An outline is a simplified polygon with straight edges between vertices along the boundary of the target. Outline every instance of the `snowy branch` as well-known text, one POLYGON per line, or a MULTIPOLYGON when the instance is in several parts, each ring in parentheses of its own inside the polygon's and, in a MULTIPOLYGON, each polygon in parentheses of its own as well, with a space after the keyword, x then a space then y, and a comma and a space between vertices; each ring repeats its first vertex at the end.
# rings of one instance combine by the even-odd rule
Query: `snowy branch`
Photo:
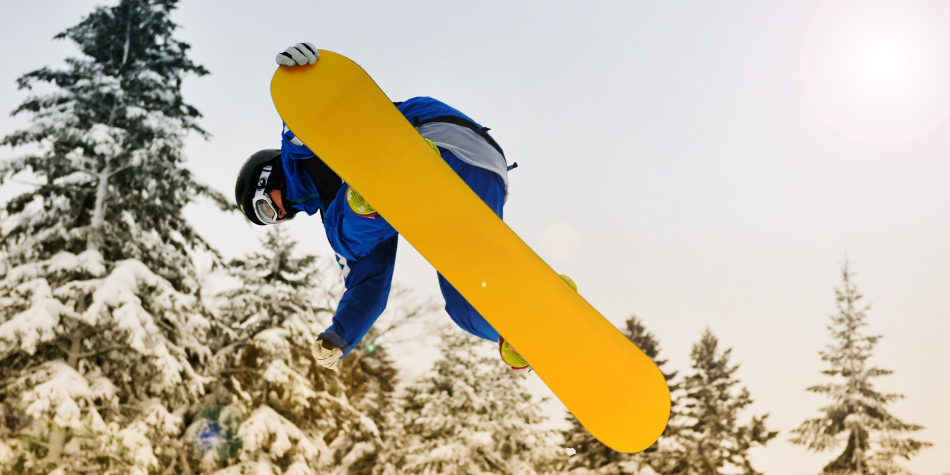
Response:
POLYGON ((77 357, 83 359, 99 355, 114 350, 123 350, 128 349, 128 345, 116 345, 107 347, 94 351, 87 352, 78 354, 77 357))
MULTIPOLYGON (((73 186, 67 185, 47 184, 33 183, 20 180, 10 180, 10 182, 33 187, 36 188, 42 188, 46 187, 53 188, 60 190, 65 190, 84 193, 88 193, 93 191, 92 189, 73 186)), ((82 170, 77 170, 85 173, 89 173, 82 170)))

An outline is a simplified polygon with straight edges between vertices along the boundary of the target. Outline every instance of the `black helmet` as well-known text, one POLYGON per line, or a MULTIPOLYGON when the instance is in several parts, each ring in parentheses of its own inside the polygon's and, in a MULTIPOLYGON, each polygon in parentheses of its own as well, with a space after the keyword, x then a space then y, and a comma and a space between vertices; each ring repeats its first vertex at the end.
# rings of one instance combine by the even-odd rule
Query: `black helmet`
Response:
POLYGON ((239 172, 235 185, 235 201, 245 216, 253 223, 259 225, 266 225, 257 216, 253 202, 255 196, 267 189, 275 189, 267 186, 272 167, 283 168, 279 162, 282 153, 277 149, 265 149, 252 154, 244 163, 239 172))

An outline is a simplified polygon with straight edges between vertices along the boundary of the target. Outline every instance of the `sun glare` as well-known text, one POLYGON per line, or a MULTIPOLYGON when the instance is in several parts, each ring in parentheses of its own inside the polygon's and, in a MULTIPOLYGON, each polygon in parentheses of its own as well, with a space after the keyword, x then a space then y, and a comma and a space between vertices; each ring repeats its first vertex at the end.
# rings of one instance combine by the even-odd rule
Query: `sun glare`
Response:
POLYGON ((901 80, 907 80, 907 73, 911 66, 908 59, 911 55, 911 51, 907 51, 906 46, 899 44, 898 40, 885 37, 870 40, 861 55, 861 74, 871 82, 883 88, 898 88, 902 87, 901 80))
POLYGON ((915 139, 932 130, 950 114, 950 55, 950 9, 934 0, 877 1, 873 0, 829 0, 818 9, 806 34, 802 54, 803 79, 813 105, 825 121, 844 134, 856 139, 876 143, 892 143, 915 139))

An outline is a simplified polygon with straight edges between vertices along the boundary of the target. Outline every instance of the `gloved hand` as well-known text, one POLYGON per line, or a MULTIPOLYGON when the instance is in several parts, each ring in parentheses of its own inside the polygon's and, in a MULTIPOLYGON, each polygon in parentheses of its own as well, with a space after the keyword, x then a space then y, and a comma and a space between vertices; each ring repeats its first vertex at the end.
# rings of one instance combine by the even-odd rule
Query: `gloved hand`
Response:
POLYGON ((318 364, 323 367, 331 370, 336 369, 340 361, 340 357, 343 357, 343 352, 328 342, 323 340, 317 340, 312 346, 312 354, 318 364))
POLYGON ((276 61, 278 65, 293 66, 297 65, 314 64, 319 55, 318 50, 308 41, 303 43, 299 43, 286 49, 285 51, 276 55, 276 61))

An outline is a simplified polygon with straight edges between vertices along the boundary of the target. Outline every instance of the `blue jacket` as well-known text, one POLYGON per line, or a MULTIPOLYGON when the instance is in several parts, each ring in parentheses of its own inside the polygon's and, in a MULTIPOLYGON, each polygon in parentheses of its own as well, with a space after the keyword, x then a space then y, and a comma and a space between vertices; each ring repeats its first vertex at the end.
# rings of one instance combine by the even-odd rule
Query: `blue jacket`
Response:
MULTIPOLYGON (((286 181, 288 199, 295 208, 312 216, 319 211, 326 211, 326 207, 335 197, 320 197, 316 187, 303 167, 298 161, 315 157, 314 153, 296 137, 288 127, 284 124, 282 136, 281 155, 286 181)), ((451 117, 461 119, 468 122, 478 129, 482 127, 464 114, 457 110, 435 99, 428 97, 416 97, 397 104, 397 107, 410 122, 417 125, 432 119, 451 117)))
MULTIPOLYGON (((388 233, 379 232, 380 226, 385 223, 384 219, 344 219, 344 214, 352 213, 345 201, 346 185, 339 189, 334 196, 322 197, 301 162, 316 156, 284 125, 281 152, 287 188, 286 197, 294 207, 311 215, 319 211, 323 213, 327 237, 343 271, 346 289, 338 305, 332 325, 318 337, 327 340, 343 351, 345 357, 363 337, 385 308, 391 285, 397 246, 397 236, 390 226, 388 233)), ((483 131, 481 126, 454 108, 429 97, 417 97, 396 105, 408 120, 416 126, 433 119, 444 121, 462 120, 462 124, 474 129, 501 153, 500 147, 483 131)), ((505 183, 493 173, 486 171, 482 174, 497 183, 495 197, 482 197, 500 216, 503 204, 505 183)), ((450 165, 465 166, 462 162, 448 151, 442 150, 442 156, 450 165)), ((486 325, 486 331, 495 331, 486 325)))

